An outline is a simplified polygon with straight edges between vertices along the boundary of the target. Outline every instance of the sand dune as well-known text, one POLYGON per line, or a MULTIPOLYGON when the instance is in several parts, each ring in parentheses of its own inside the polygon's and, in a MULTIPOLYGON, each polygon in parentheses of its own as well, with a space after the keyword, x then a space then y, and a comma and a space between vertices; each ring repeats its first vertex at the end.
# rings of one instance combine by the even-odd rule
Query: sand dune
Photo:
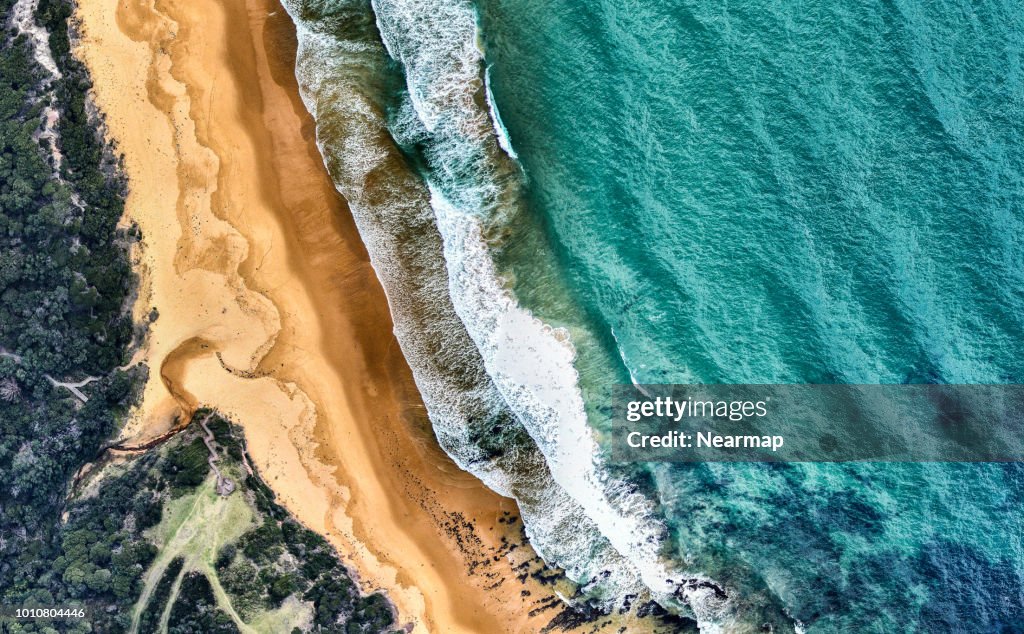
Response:
POLYGON ((143 283, 134 314, 140 322, 156 311, 144 350, 151 372, 142 400, 122 436, 139 443, 165 432, 200 405, 214 407, 244 426, 254 460, 285 506, 310 527, 329 537, 349 560, 367 590, 383 588, 415 631, 452 632, 534 631, 547 622, 554 612, 528 613, 551 599, 551 590, 529 578, 520 583, 513 568, 534 556, 528 547, 514 548, 521 536, 515 506, 458 469, 436 446, 409 372, 394 339, 386 303, 348 212, 325 172, 313 138, 313 125, 299 100, 292 70, 295 42, 288 16, 273 0, 182 0, 155 3, 147 0, 81 0, 79 54, 93 71, 95 100, 107 116, 108 131, 123 154, 130 185, 125 223, 138 223, 144 239, 133 255, 143 283))

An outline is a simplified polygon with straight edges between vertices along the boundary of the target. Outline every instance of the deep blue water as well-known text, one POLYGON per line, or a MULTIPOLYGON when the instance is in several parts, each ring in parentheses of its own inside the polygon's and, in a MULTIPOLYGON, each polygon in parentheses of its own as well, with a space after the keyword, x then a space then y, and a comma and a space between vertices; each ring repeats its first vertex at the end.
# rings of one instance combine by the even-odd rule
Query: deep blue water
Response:
POLYGON ((285 0, 299 30, 298 76, 327 167, 350 206, 390 302, 399 342, 414 373, 440 444, 463 467, 517 502, 534 549, 580 583, 583 599, 614 610, 632 593, 696 617, 710 630, 844 632, 1024 632, 1024 471, 1019 464, 730 464, 617 466, 606 459, 607 396, 614 383, 1021 383, 1024 374, 1024 7, 1018 2, 656 2, 649 0, 285 0))
MULTIPOLYGON (((540 0, 477 0, 493 96, 525 175, 524 205, 543 235, 525 248, 508 247, 501 260, 525 306, 554 323, 584 322, 592 337, 576 339, 583 386, 595 389, 630 376, 639 383, 742 382, 759 383, 1020 383, 1024 375, 1024 5, 1014 2, 691 2, 540 0)), ((651 489, 673 529, 675 555, 763 602, 774 602, 813 631, 1024 631, 1024 472, 1019 465, 716 465, 647 465, 651 489)))

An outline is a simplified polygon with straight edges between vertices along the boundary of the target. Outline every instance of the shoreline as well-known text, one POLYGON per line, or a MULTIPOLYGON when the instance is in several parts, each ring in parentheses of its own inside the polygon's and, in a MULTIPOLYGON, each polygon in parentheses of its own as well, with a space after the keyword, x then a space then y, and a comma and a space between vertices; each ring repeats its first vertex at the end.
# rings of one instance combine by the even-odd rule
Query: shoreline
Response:
POLYGON ((141 442, 160 435, 200 406, 213 407, 245 428, 254 461, 282 504, 312 529, 328 537, 359 577, 364 590, 383 589, 399 610, 399 627, 410 623, 415 631, 519 631, 540 629, 555 615, 544 606, 555 589, 519 572, 537 558, 522 541, 516 506, 457 468, 437 446, 409 371, 393 337, 387 304, 348 211, 327 175, 314 141, 313 123, 300 101, 294 74, 294 26, 275 0, 162 2, 159 9, 144 1, 88 0, 78 6, 81 35, 76 51, 93 73, 94 93, 130 178, 125 223, 138 223, 144 239, 133 255, 142 281, 133 316, 141 322, 157 309, 144 347, 151 374, 140 405, 120 439, 141 442))

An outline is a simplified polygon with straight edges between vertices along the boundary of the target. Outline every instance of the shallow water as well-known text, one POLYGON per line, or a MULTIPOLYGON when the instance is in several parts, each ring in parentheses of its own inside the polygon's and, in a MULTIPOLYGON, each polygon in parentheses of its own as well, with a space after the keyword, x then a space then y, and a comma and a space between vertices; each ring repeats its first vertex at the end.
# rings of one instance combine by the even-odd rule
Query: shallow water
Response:
POLYGON ((637 591, 730 632, 771 622, 778 631, 987 631, 1024 626, 1024 527, 1019 515, 1024 473, 1017 465, 612 465, 604 452, 608 390, 615 382, 662 383, 711 382, 787 383, 1021 382, 1024 309, 1024 67, 1024 10, 1014 3, 729 4, 551 0, 315 2, 286 2, 300 28, 298 74, 329 169, 351 206, 392 305, 398 334, 443 446, 460 464, 500 491, 517 497, 537 551, 583 583, 586 597, 610 605, 637 591))
MULTIPOLYGON (((778 383, 1020 382, 1022 378, 1024 175, 1024 10, 1016 3, 793 3, 607 2, 479 0, 494 99, 528 179, 525 197, 578 308, 550 310, 544 289, 532 286, 537 255, 509 252, 504 260, 526 307, 555 321, 582 319, 618 363, 580 373, 595 392, 626 374, 639 383, 733 382, 778 383)), ((818 465, 746 466, 718 465, 648 465, 652 490, 672 529, 677 553, 722 582, 765 594, 813 631, 991 631, 1002 625, 1022 626, 1022 522, 1016 508, 1024 478, 1018 465, 818 465)))

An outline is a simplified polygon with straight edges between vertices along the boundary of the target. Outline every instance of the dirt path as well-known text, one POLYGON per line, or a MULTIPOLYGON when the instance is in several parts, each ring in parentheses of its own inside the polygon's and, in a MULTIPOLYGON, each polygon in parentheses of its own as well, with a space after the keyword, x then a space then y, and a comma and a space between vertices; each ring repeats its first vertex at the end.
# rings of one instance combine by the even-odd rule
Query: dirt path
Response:
POLYGON ((316 144, 315 127, 300 98, 294 74, 295 31, 286 13, 275 0, 81 0, 78 4, 83 36, 80 52, 93 74, 95 95, 124 159, 130 182, 125 221, 139 224, 144 241, 135 255, 143 283, 135 313, 140 322, 156 307, 160 318, 151 324, 147 348, 150 376, 138 414, 127 427, 121 447, 140 447, 169 433, 199 407, 211 407, 243 427, 253 466, 297 520, 328 538, 354 570, 364 591, 384 590, 397 607, 400 627, 408 625, 416 632, 464 633, 537 631, 548 623, 548 614, 531 613, 553 596, 553 589, 522 573, 521 563, 537 557, 522 541, 521 524, 505 521, 518 515, 517 507, 459 469, 438 447, 408 367, 393 336, 389 309, 350 213, 326 172, 316 144))
POLYGON ((74 383, 62 381, 58 381, 48 374, 45 377, 53 386, 67 389, 76 397, 84 403, 88 402, 89 398, 80 388, 93 382, 100 380, 98 377, 89 376, 82 380, 74 383))

